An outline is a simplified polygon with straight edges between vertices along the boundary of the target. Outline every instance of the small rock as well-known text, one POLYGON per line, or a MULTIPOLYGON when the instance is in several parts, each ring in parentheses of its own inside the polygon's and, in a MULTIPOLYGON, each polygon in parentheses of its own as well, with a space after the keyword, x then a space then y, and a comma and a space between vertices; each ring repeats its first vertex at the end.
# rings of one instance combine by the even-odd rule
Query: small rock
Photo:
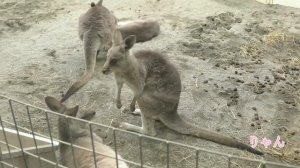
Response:
POLYGON ((34 85, 34 82, 31 80, 27 80, 25 81, 24 82, 24 83, 30 85, 34 85))
POLYGON ((237 114, 238 117, 242 117, 241 113, 239 111, 237 114))
POLYGON ((244 83, 244 81, 240 79, 237 79, 236 82, 243 83, 244 83))
POLYGON ((203 83, 208 83, 208 80, 204 80, 206 81, 203 81, 203 83))
POLYGON ((251 123, 251 127, 254 127, 256 125, 253 123, 251 123))
POLYGON ((253 110, 256 111, 257 111, 257 108, 256 107, 252 107, 253 110))
POLYGON ((237 23, 241 23, 242 21, 242 19, 240 18, 236 18, 235 21, 237 23))
POLYGON ((285 132, 287 131, 287 128, 284 126, 283 126, 279 128, 280 131, 285 132))
POLYGON ((253 30, 250 28, 245 28, 245 31, 250 32, 253 30))

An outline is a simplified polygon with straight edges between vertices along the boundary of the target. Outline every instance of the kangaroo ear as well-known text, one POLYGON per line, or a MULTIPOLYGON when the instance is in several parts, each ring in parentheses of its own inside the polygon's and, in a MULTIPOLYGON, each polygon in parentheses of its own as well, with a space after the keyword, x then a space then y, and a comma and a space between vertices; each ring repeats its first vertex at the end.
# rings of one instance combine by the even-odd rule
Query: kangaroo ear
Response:
POLYGON ((81 115, 83 116, 80 116, 80 118, 85 120, 89 121, 95 116, 96 112, 94 111, 90 111, 86 112, 83 112, 85 113, 81 115))
POLYGON ((67 115, 74 117, 76 117, 77 113, 79 109, 79 106, 78 105, 72 108, 68 108, 65 113, 67 115))
POLYGON ((125 49, 128 50, 132 48, 136 42, 136 36, 135 35, 131 35, 127 37, 126 37, 124 41, 125 45, 125 49))
POLYGON ((122 35, 119 29, 115 29, 113 33, 113 37, 112 40, 113 44, 122 44, 123 40, 122 35))
POLYGON ((48 95, 45 99, 45 101, 47 105, 52 111, 59 112, 64 112, 62 111, 65 107, 64 105, 54 98, 49 96, 48 95))
POLYGON ((102 6, 103 0, 99 0, 97 3, 98 6, 102 6))

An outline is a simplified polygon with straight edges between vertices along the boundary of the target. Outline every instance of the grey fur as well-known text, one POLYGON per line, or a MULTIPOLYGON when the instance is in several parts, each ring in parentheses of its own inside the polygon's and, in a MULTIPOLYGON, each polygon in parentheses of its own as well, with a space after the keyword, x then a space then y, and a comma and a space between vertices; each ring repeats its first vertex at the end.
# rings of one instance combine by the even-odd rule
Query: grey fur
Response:
MULTIPOLYGON (((60 116, 58 120, 59 138, 63 141, 69 143, 92 150, 91 134, 89 130, 88 124, 72 119, 68 119, 60 116)), ((71 146, 60 143, 60 157, 63 165, 72 168, 77 167, 94 168, 95 166, 94 157, 93 152, 88 151, 74 147, 74 159, 73 157, 72 150, 71 146), (76 161, 76 167, 74 162, 74 161, 76 161)), ((94 116, 96 112, 86 112, 82 114, 78 114, 78 106, 72 108, 68 108, 53 97, 46 97, 45 101, 47 105, 51 110, 70 116, 80 118, 86 120, 91 120, 94 116)), ((95 147, 95 151, 100 153, 111 157, 115 157, 115 151, 102 143, 102 139, 100 137, 93 133, 93 138, 95 147)), ((97 167, 106 168, 116 168, 116 160, 112 158, 106 157, 102 155, 96 154, 96 161, 97 167)), ((118 161, 119 165, 118 168, 129 168, 124 161, 118 161)), ((118 156, 119 160, 122 157, 118 156)))
POLYGON ((130 35, 135 35, 136 37, 136 42, 143 42, 151 40, 152 38, 157 36, 159 34, 160 30, 160 27, 159 22, 153 19, 146 19, 144 20, 138 20, 129 22, 125 24, 119 24, 118 27, 121 33, 123 38, 125 38, 130 35))
MULTIPOLYGON (((141 50, 131 54, 130 50, 136 41, 135 36, 129 36, 123 40, 122 36, 119 30, 115 30, 113 37, 113 45, 108 51, 107 58, 102 71, 105 74, 114 73, 117 82, 118 90, 120 93, 123 83, 127 84, 134 94, 134 100, 136 100, 141 110, 142 128, 128 123, 121 123, 120 126, 124 129, 154 136, 156 135, 156 131, 154 125, 157 119, 163 122, 169 128, 180 133, 194 136, 232 147, 243 149, 256 154, 262 155, 263 153, 253 148, 234 139, 202 128, 193 124, 188 123, 181 119, 177 112, 181 91, 181 80, 178 72, 174 65, 167 60, 163 54, 148 50, 141 50)), ((117 102, 121 102, 119 96, 117 102)))
MULTIPOLYGON (((117 25, 117 21, 114 15, 106 8, 102 4, 102 0, 100 0, 97 4, 93 3, 91 5, 92 7, 84 14, 80 16, 79 21, 79 36, 82 41, 83 39, 84 47, 84 52, 86 64, 86 68, 84 74, 74 83, 72 85, 61 100, 63 102, 85 85, 93 76, 96 62, 96 58, 99 53, 106 53, 109 48, 110 48, 112 39, 112 32, 116 29, 117 25)), ((160 30, 159 23, 153 19, 149 19, 144 21, 140 20, 138 21, 134 21, 120 27, 123 33, 124 37, 133 34, 138 38, 138 42, 143 42, 149 40, 158 35, 160 30)))
POLYGON ((84 52, 86 64, 86 68, 84 73, 69 89, 61 100, 63 102, 76 92, 88 82, 93 76, 95 66, 96 62, 96 57, 98 52, 106 52, 109 47, 111 46, 112 34, 117 25, 117 21, 115 17, 107 8, 102 5, 102 0, 100 0, 95 6, 90 8, 86 13, 80 16, 79 21, 79 36, 82 41, 83 39, 84 47, 84 52))

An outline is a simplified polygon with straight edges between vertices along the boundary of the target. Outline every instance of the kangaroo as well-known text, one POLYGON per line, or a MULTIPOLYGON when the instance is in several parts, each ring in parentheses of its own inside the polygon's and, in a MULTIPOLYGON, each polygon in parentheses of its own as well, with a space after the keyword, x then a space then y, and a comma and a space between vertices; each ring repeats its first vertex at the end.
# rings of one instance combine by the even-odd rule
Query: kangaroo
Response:
POLYGON ((157 36, 159 34, 160 30, 160 26, 158 22, 158 21, 151 19, 147 19, 145 20, 139 20, 128 22, 123 24, 119 23, 118 25, 118 29, 119 29, 121 33, 123 38, 125 38, 130 35, 135 35, 136 37, 136 42, 143 42, 151 40, 152 38, 157 36))
MULTIPOLYGON (((61 100, 61 102, 66 101, 69 97, 75 93, 80 89, 93 77, 96 61, 96 57, 101 54, 107 52, 111 45, 112 39, 112 34, 117 26, 117 20, 113 14, 105 7, 102 4, 103 0, 99 0, 97 4, 91 2, 91 8, 85 13, 80 16, 79 21, 79 38, 83 41, 84 47, 84 51, 86 66, 84 74, 71 86, 61 100)), ((151 20, 147 20, 143 21, 139 21, 131 22, 125 25, 121 25, 121 31, 123 32, 124 38, 129 35, 136 35, 136 36, 140 43, 149 40, 158 35, 159 31, 159 25, 157 21, 151 20)))
MULTIPOLYGON (((90 149, 92 150, 93 148, 91 140, 91 133, 89 129, 88 124, 73 119, 69 119, 60 116, 58 120, 59 139, 65 142, 71 143, 78 146, 90 149)), ((83 168, 81 167, 90 168, 94 168, 95 166, 94 157, 93 152, 88 151, 74 147, 73 146, 74 157, 72 153, 72 149, 70 145, 60 144, 60 152, 61 160, 63 165, 72 168, 76 167, 83 168), (74 165, 76 161, 76 166, 74 165)), ((102 155, 96 154, 96 163, 97 167, 106 168, 117 168, 116 161, 115 159, 109 157, 114 157, 116 156, 114 150, 107 146, 102 143, 102 139, 94 133, 92 133, 93 138, 94 142, 95 151, 101 153, 102 155), (103 155, 110 156, 107 157, 103 155)), ((83 114, 78 114, 79 107, 77 106, 70 108, 67 107, 54 98, 49 96, 45 98, 46 105, 52 110, 59 113, 74 117, 80 118, 86 120, 91 120, 94 116, 96 112, 86 112, 83 114)), ((128 168, 127 164, 122 161, 118 161, 118 168, 128 168)), ((119 159, 123 159, 119 156, 118 157, 119 159)))
POLYGON ((136 39, 134 35, 128 36, 123 40, 122 35, 118 29, 115 29, 113 36, 113 45, 108 51, 107 58, 102 71, 105 74, 114 73, 117 83, 118 91, 121 91, 123 83, 127 84, 134 94, 134 98, 141 110, 142 128, 128 123, 120 123, 120 127, 127 130, 149 135, 154 136, 157 134, 154 126, 155 120, 159 120, 169 128, 179 133, 193 136, 205 139, 210 141, 228 146, 246 150, 255 154, 263 155, 263 153, 255 149, 232 138, 202 128, 196 125, 185 122, 178 114, 177 110, 181 92, 181 81, 179 73, 173 64, 166 59, 164 55, 158 52, 149 50, 140 50, 133 53, 129 51, 135 43, 136 39))
POLYGON ((61 100, 63 102, 85 85, 92 77, 93 75, 96 62, 96 58, 99 53, 107 51, 111 45, 112 34, 117 25, 117 20, 113 14, 105 7, 102 4, 103 0, 101 0, 96 4, 91 2, 91 8, 87 12, 80 16, 79 21, 79 38, 83 41, 84 47, 84 51, 86 66, 84 74, 72 85, 61 100))

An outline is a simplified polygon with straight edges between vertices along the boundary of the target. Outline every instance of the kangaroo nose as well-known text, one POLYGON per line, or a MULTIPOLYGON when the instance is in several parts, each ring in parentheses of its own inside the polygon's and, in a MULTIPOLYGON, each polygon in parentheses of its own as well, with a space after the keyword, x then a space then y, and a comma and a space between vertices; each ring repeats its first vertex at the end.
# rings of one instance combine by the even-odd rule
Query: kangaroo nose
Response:
POLYGON ((102 72, 104 74, 106 74, 108 70, 107 69, 103 69, 102 72))

